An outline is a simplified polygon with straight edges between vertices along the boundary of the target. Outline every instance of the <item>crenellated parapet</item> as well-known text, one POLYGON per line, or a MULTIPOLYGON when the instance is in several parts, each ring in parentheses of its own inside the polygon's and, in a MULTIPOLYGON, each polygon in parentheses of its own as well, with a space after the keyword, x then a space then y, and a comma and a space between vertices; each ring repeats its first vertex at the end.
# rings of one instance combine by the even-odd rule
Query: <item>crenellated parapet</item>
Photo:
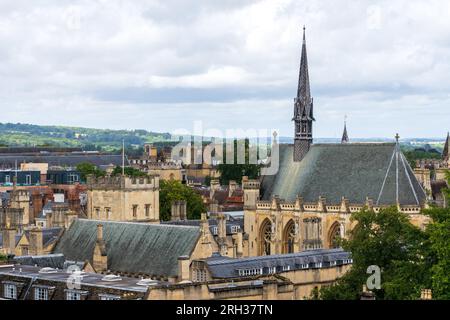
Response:
MULTIPOLYGON (((281 214, 285 212, 299 212, 324 213, 349 214, 360 211, 364 208, 372 209, 376 212, 378 212, 382 209, 390 206, 377 205, 379 206, 373 204, 373 200, 368 198, 364 204, 352 204, 344 197, 342 198, 340 203, 332 204, 327 204, 325 197, 319 197, 318 202, 303 202, 303 198, 298 197, 295 202, 288 202, 275 196, 271 201, 256 201, 256 211, 269 211, 278 210, 281 214)), ((407 214, 418 214, 422 211, 422 206, 408 205, 400 205, 400 211, 407 214)))
POLYGON ((124 189, 134 190, 159 189, 159 175, 150 175, 143 177, 118 176, 114 176, 96 177, 91 175, 87 177, 87 185, 89 190, 126 190, 124 189))

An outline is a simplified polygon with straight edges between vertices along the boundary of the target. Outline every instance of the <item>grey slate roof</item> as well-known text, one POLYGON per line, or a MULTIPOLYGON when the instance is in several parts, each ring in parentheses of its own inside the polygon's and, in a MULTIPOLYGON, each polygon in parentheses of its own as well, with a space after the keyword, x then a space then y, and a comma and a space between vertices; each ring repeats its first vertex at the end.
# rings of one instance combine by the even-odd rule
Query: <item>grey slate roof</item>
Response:
MULTIPOLYGON (((51 228, 42 228, 43 247, 44 246, 45 247, 56 241, 59 237, 63 230, 63 228, 58 227, 55 227, 51 228)), ((28 240, 30 239, 29 237, 30 231, 31 230, 25 230, 24 233, 28 240)))
POLYGON ((92 261, 93 254, 96 242, 97 224, 103 224, 103 234, 108 260, 108 269, 114 272, 141 273, 153 276, 176 276, 178 272, 178 256, 190 256, 200 236, 200 228, 196 227, 161 225, 141 223, 119 222, 113 222, 79 219, 72 223, 70 227, 63 235, 55 247, 54 253, 63 253, 67 259, 79 261, 92 261))
POLYGON ((13 263, 22 265, 35 266, 42 268, 48 267, 57 269, 66 270, 70 266, 76 265, 81 271, 83 269, 85 262, 83 261, 70 261, 66 260, 64 254, 46 254, 48 255, 28 256, 17 256, 13 258, 13 263))
MULTIPOLYGON (((242 232, 244 229, 244 219, 238 219, 231 217, 226 221, 226 234, 229 235, 235 234, 231 231, 233 226, 238 226, 242 232)), ((160 223, 162 224, 169 225, 192 226, 200 226, 201 222, 201 220, 180 220, 178 221, 165 221, 160 223)), ((218 226, 218 224, 217 219, 211 218, 208 221, 209 227, 212 234, 215 235, 213 231, 213 228, 218 226)))
POLYGON ((239 270, 258 269, 263 269, 263 274, 269 274, 269 268, 276 268, 276 272, 282 272, 284 267, 289 267, 289 270, 296 270, 301 269, 316 268, 316 263, 322 263, 322 267, 328 267, 330 262, 336 262, 336 265, 351 264, 351 258, 350 253, 340 249, 318 249, 288 254, 261 256, 236 259, 214 255, 206 260, 208 269, 214 278, 233 278, 239 276, 239 270), (302 265, 308 265, 302 268, 302 265))
POLYGON ((293 162, 293 145, 287 144, 279 144, 279 169, 276 175, 263 177, 261 186, 263 200, 270 200, 274 194, 288 201, 295 201, 297 195, 302 196, 305 202, 317 202, 320 196, 324 196, 329 204, 339 204, 342 197, 346 197, 351 203, 364 204, 367 196, 380 205, 396 205, 396 189, 398 185, 398 191, 399 203, 403 205, 412 205, 423 204, 426 199, 426 195, 414 175, 402 153, 398 151, 398 162, 394 156, 397 149, 395 143, 348 143, 346 144, 314 144, 301 162, 293 162), (396 164, 398 164, 399 174, 398 184, 396 182, 396 164))
POLYGON ((43 268, 44 267, 49 267, 54 268, 63 269, 65 260, 64 254, 49 254, 51 255, 29 256, 20 256, 14 257, 13 262, 17 264, 23 265, 36 266, 43 268))
POLYGON ((2 154, 0 157, 0 167, 6 167, 13 168, 16 162, 21 163, 37 162, 38 163, 47 163, 51 166, 67 166, 74 167, 80 163, 87 162, 91 163, 97 166, 112 164, 119 167, 122 163, 122 159, 121 155, 95 154, 72 153, 62 154, 50 154, 44 153, 42 154, 30 154, 26 155, 22 154, 2 154))

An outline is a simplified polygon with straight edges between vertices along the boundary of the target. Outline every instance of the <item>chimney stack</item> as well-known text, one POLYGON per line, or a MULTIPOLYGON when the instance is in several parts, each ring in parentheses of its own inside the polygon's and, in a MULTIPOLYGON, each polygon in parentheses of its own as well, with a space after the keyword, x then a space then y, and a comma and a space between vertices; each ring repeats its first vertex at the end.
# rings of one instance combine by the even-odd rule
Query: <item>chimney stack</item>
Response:
POLYGON ((218 238, 225 238, 226 236, 226 217, 223 213, 219 213, 217 216, 218 238))
POLYGON ((103 226, 102 224, 98 224, 97 227, 97 242, 102 241, 103 241, 103 226))
POLYGON ((171 211, 171 221, 187 220, 187 202, 184 200, 176 200, 172 202, 171 211))
POLYGON ((190 267, 190 261, 188 256, 182 256, 178 257, 178 282, 188 280, 190 279, 190 270, 189 265, 190 267))
POLYGON ((30 255, 42 255, 44 252, 43 247, 43 233, 41 228, 37 227, 35 227, 29 231, 30 238, 29 241, 30 249, 29 251, 30 255))
POLYGON ((231 197, 236 190, 237 189, 237 185, 236 181, 232 180, 230 180, 229 183, 228 197, 231 197))
POLYGON ((98 223, 97 228, 97 239, 93 255, 93 268, 94 268, 96 272, 100 272, 108 270, 107 269, 107 255, 105 242, 103 236, 103 225, 98 223))
POLYGON ((220 183, 218 179, 212 179, 210 183, 210 199, 213 199, 214 197, 215 192, 220 189, 220 183))
POLYGON ((3 235, 3 250, 4 248, 6 254, 15 254, 16 240, 15 238, 17 233, 16 229, 15 229, 8 226, 2 231, 3 235))

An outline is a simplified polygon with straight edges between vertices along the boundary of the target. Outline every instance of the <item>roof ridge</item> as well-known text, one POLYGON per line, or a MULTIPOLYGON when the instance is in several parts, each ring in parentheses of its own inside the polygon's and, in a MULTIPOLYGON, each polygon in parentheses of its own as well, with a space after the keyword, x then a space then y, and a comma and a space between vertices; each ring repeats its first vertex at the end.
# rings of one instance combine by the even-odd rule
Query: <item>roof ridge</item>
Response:
POLYGON ((196 229, 200 228, 198 226, 186 225, 177 225, 165 224, 157 223, 159 224, 142 222, 142 223, 138 222, 126 221, 107 221, 103 220, 91 219, 81 218, 83 219, 77 219, 77 221, 88 222, 95 222, 100 224, 102 223, 119 224, 138 225, 142 226, 161 227, 170 227, 187 228, 196 229))

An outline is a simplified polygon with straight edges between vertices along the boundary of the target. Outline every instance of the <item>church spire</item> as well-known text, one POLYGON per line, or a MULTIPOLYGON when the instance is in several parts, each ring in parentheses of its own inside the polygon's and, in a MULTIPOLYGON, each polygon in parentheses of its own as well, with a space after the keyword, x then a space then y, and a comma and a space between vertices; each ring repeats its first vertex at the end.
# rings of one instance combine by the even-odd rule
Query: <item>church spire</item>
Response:
POLYGON ((305 26, 303 28, 303 37, 301 57, 300 66, 298 86, 297 95, 297 99, 303 99, 306 103, 310 103, 311 99, 310 87, 309 78, 308 65, 306 45, 305 26))
POLYGON ((443 155, 443 159, 449 161, 450 161, 450 133, 448 132, 446 141, 444 146, 443 155))
POLYGON ((349 141, 349 139, 346 126, 346 120, 344 120, 344 128, 343 135, 341 141, 341 143, 348 143, 349 141))
POLYGON ((313 100, 311 96, 310 89, 306 42, 305 27, 303 27, 303 37, 298 84, 297 95, 294 106, 294 116, 292 120, 295 122, 294 153, 294 161, 296 162, 301 161, 309 150, 312 143, 312 122, 315 120, 313 116, 313 100))

